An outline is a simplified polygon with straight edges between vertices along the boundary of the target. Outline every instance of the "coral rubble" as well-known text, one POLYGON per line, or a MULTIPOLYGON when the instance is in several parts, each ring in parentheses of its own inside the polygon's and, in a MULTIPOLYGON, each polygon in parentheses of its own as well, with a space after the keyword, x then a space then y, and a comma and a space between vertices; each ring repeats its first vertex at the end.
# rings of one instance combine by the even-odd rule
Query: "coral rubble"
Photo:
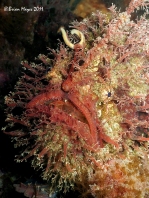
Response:
POLYGON ((32 156, 32 166, 43 170, 42 177, 51 182, 50 190, 60 189, 67 191, 77 185, 86 192, 84 196, 92 195, 94 197, 116 198, 117 197, 136 197, 141 198, 149 195, 149 149, 149 66, 148 62, 149 58, 149 46, 148 41, 149 25, 145 14, 135 21, 131 20, 131 15, 135 10, 148 5, 149 1, 140 1, 131 1, 125 12, 121 12, 117 11, 114 5, 110 8, 110 15, 103 14, 98 11, 92 14, 90 18, 85 19, 81 22, 74 21, 71 25, 72 30, 69 35, 62 26, 60 30, 62 33, 65 43, 60 43, 58 50, 53 50, 49 49, 54 58, 40 54, 38 58, 43 62, 40 64, 22 62, 24 69, 23 75, 16 84, 15 91, 5 97, 7 118, 8 125, 3 128, 4 133, 11 135, 16 147, 21 147, 25 149, 16 159, 19 163, 25 160, 32 156))

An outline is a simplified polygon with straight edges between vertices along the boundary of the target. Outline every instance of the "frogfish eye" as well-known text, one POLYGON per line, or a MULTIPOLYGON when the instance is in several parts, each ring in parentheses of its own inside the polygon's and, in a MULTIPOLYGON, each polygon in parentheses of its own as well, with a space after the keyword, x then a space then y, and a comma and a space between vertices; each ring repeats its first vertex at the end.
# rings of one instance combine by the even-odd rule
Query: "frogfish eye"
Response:
POLYGON ((110 97, 111 97, 111 92, 108 92, 107 96, 110 97))

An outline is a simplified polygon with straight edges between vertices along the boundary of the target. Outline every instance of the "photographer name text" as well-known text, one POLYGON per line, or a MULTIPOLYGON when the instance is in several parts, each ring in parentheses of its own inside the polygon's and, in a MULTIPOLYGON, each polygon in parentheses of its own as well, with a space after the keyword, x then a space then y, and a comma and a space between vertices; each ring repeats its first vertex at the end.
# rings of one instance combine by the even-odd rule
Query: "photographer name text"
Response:
POLYGON ((26 12, 34 12, 43 11, 43 7, 42 6, 38 6, 31 8, 23 7, 17 8, 10 6, 5 6, 4 9, 4 11, 12 11, 19 12, 17 11, 26 12))

